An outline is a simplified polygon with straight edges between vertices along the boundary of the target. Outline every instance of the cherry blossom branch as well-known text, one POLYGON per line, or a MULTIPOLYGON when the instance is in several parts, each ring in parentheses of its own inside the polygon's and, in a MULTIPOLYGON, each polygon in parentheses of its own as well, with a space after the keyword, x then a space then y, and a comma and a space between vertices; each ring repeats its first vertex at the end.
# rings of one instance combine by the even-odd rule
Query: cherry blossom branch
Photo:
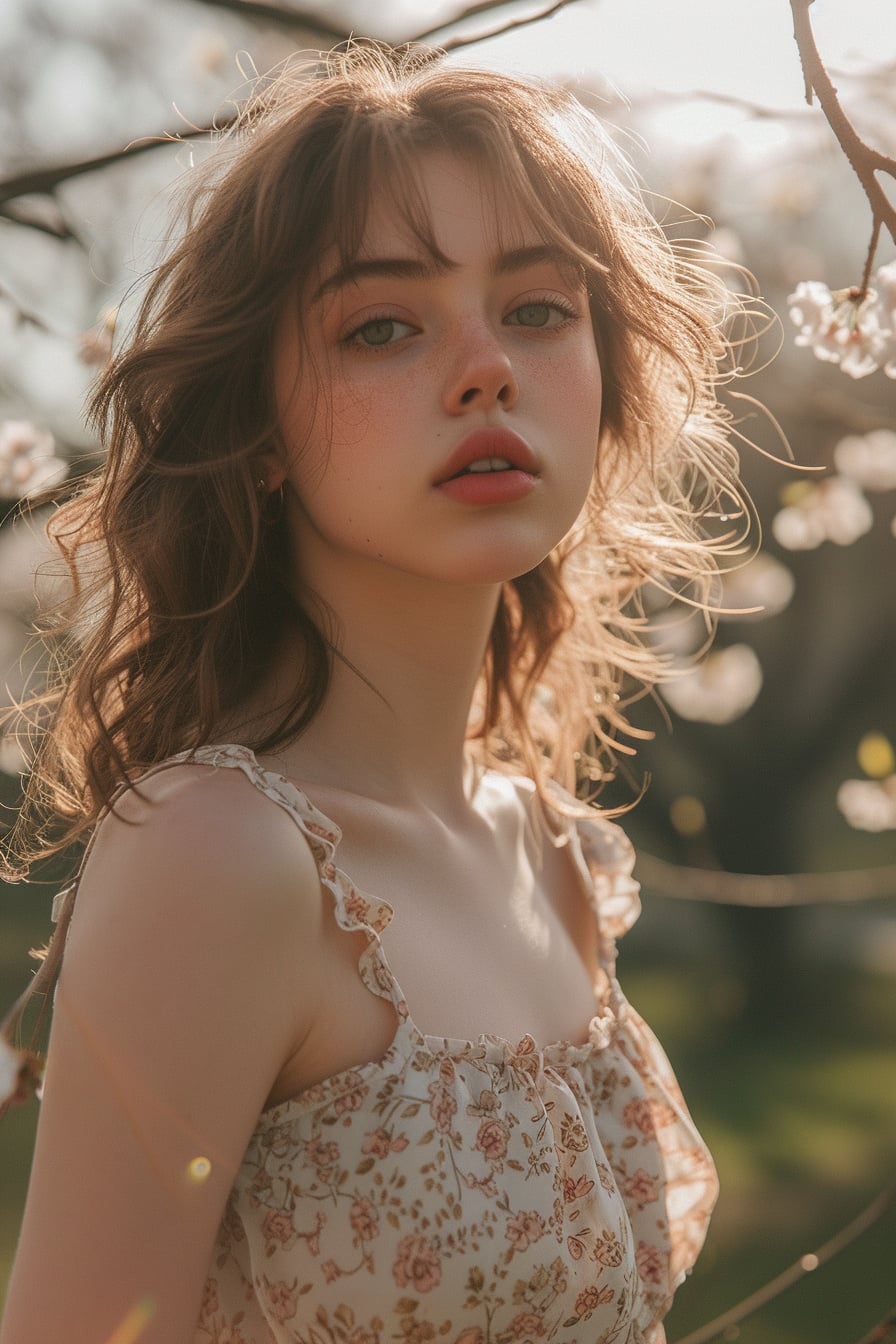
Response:
POLYGON ((790 0, 794 26, 794 36, 798 49, 804 78, 806 102, 811 105, 815 96, 845 155, 865 192, 872 210, 873 230, 871 243, 864 267, 860 291, 863 296, 866 292, 881 228, 885 226, 896 244, 896 208, 890 202, 875 175, 879 172, 885 173, 896 180, 896 159, 882 153, 863 141, 840 104, 836 89, 820 56, 809 16, 809 7, 815 0, 790 0))
MULTIPOLYGON (((829 1262, 896 1206, 896 1184, 884 1190, 855 1218, 815 1251, 802 1255, 795 1263, 729 1310, 701 1327, 678 1340, 673 1344, 704 1344, 725 1333, 823 1265, 829 1262)), ((868 1344, 876 1337, 873 1331, 861 1344, 868 1344)))

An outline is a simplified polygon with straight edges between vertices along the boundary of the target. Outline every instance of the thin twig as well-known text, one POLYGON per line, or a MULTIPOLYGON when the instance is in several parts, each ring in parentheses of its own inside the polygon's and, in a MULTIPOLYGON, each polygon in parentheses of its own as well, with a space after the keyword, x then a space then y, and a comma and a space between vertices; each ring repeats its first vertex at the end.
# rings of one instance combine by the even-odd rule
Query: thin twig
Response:
POLYGON ((637 865, 637 877, 654 895, 709 903, 770 908, 841 903, 848 904, 896 897, 896 865, 827 873, 767 874, 748 874, 676 865, 639 850, 637 865))
MULTIPOLYGON (((804 80, 806 101, 811 105, 814 94, 818 99, 821 109, 869 200, 876 233, 874 244, 882 226, 886 228, 896 243, 896 210, 887 197, 875 174, 882 171, 896 180, 896 160, 875 149, 863 141, 843 109, 834 86, 818 51, 809 15, 809 7, 814 0, 790 0, 794 26, 794 37, 798 47, 804 80)), ((866 289, 875 251, 870 250, 862 289, 866 289)))
POLYGON ((556 0, 544 8, 508 21, 495 28, 484 30, 479 30, 468 36, 461 35, 437 42, 438 34, 454 27, 468 18, 505 7, 506 4, 480 3, 471 5, 449 21, 416 36, 413 41, 423 43, 432 42, 446 52, 453 51, 498 36, 516 29, 548 18, 577 0, 556 0))
POLYGON ((459 36, 441 43, 441 48, 446 52, 455 51, 470 45, 499 36, 516 29, 548 18, 577 0, 555 0, 552 4, 545 8, 532 14, 511 21, 492 29, 478 32, 468 37, 459 36))
POLYGON ((678 1340, 673 1344, 705 1344, 739 1323, 821 1266, 829 1262, 896 1206, 896 1184, 882 1191, 860 1214, 814 1252, 805 1254, 791 1266, 731 1309, 701 1327, 678 1340))
POLYGON ((439 32, 482 14, 491 12, 513 4, 519 7, 519 0, 476 0, 476 2, 466 6, 449 19, 430 29, 418 35, 415 41, 426 42, 432 40, 439 32))

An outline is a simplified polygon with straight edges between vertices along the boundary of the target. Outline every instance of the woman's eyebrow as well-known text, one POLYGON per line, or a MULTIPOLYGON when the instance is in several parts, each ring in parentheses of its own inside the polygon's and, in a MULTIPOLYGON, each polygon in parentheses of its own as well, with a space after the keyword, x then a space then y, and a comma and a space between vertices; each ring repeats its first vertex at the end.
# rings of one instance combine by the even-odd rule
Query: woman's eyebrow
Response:
POLYGON ((507 274, 529 269, 542 264, 551 264, 563 271, 577 271, 581 269, 569 251, 558 245, 541 243, 516 248, 499 253, 492 264, 497 274, 507 274))
POLYGON ((319 301, 324 295, 371 277, 385 277, 409 279, 427 279, 451 269, 456 269, 457 265, 446 258, 374 257, 354 260, 339 268, 321 284, 313 295, 312 303, 319 301))
MULTIPOLYGON (((327 294, 369 278, 428 279, 457 269, 459 264, 442 255, 425 257, 380 257, 358 258, 339 268, 319 285, 312 298, 312 303, 316 303, 327 294)), ((513 274, 548 262, 565 271, 578 269, 570 253, 557 245, 533 244, 499 252, 492 260, 491 268, 498 275, 513 274)))

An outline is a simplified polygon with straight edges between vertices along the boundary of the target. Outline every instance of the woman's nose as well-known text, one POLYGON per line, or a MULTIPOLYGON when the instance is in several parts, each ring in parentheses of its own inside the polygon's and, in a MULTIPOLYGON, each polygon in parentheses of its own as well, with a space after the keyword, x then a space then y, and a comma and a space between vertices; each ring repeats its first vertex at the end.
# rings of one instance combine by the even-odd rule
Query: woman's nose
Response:
POLYGON ((519 389, 512 362, 497 336, 492 331, 481 331, 471 338, 469 332, 459 339, 460 351, 455 368, 446 383, 444 394, 445 409, 451 414, 462 414, 472 409, 488 410, 498 406, 509 410, 517 400, 519 389))

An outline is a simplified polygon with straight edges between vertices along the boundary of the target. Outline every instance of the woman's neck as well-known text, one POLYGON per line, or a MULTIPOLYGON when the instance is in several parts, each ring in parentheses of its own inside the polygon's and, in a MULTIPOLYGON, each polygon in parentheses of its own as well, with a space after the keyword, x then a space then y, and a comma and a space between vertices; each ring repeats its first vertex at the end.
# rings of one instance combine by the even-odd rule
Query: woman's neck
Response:
MULTIPOLYGON (((347 790, 396 805, 425 806, 445 817, 464 805, 469 793, 469 764, 465 748, 470 705, 481 668, 499 596, 498 585, 432 585, 392 570, 377 575, 375 568, 363 584, 330 582, 325 597, 339 629, 329 691, 321 710, 299 739, 274 754, 281 770, 297 781, 347 790)), ((301 647, 288 634, 276 674, 276 701, 287 701, 301 647)))

